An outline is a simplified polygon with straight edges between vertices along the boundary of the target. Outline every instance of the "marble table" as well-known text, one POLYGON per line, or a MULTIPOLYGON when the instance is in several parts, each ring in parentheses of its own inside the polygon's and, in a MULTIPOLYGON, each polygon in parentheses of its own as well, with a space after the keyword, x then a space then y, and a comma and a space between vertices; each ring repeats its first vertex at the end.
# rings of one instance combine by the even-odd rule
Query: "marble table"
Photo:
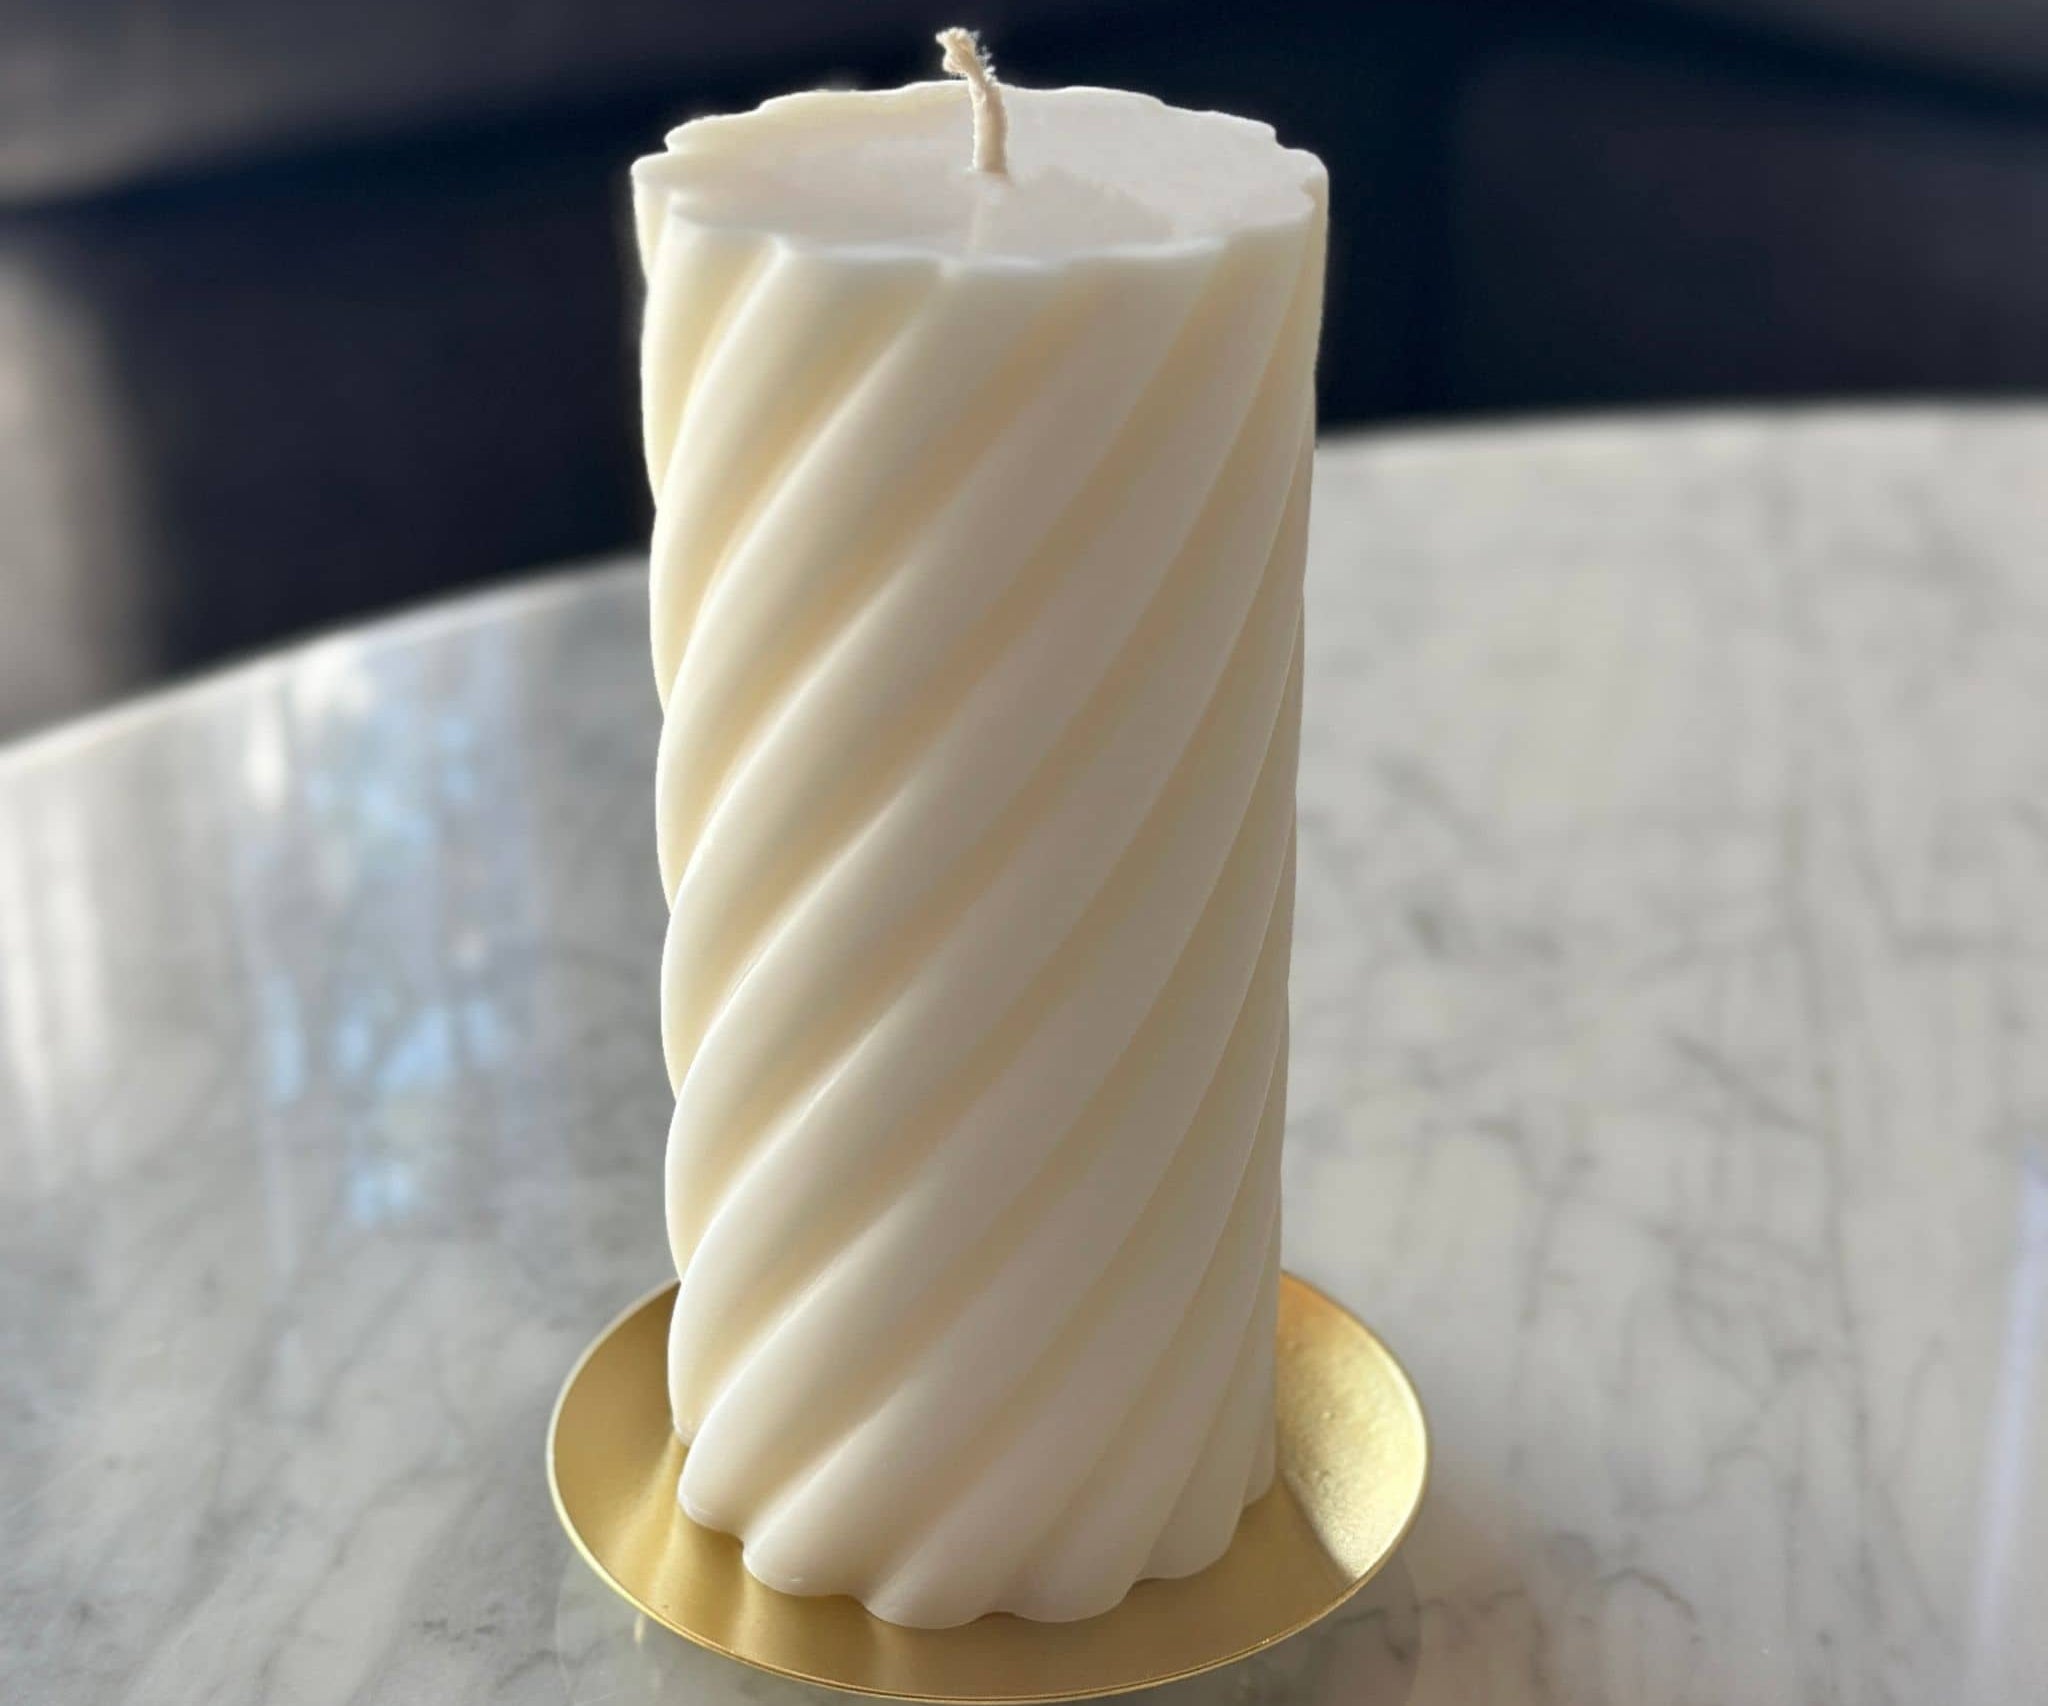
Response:
MULTIPOLYGON (((1931 410, 1584 424, 1333 443, 1321 464, 1315 517, 1287 1208, 1289 1264, 1362 1310, 1406 1356, 1435 1421, 1437 1477, 1412 1543, 1344 1618, 1237 1671, 1162 1692, 1175 1705, 2021 1703, 2048 1689, 2048 412, 1931 410)), ((0 757, 0 1698, 14 1706, 767 1703, 817 1699, 641 1628, 569 1553, 543 1486, 542 1429, 561 1375, 595 1326, 662 1276, 658 1165, 668 1105, 653 1013, 662 917, 648 811, 656 721, 634 564, 488 595, 311 645, 24 744, 0 757)))

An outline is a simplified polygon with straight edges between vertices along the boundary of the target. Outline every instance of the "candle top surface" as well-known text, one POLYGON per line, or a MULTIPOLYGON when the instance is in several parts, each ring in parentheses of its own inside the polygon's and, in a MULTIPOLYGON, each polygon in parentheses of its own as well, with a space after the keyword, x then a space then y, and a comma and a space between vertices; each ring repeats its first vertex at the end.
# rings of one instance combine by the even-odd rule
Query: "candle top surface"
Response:
POLYGON ((1000 87, 1009 125, 1007 174, 980 173, 972 168, 972 119, 966 86, 948 81, 877 92, 824 91, 780 97, 748 113, 695 120, 670 133, 667 152, 640 160, 635 175, 642 188, 669 191, 672 205, 697 225, 774 234, 795 246, 836 252, 928 255, 974 262, 1049 262, 1108 252, 1172 251, 1209 246, 1244 229, 1296 225, 1311 216, 1324 168, 1312 154, 1280 146, 1269 126, 1233 116, 1174 108, 1145 95, 1105 89, 1000 87))

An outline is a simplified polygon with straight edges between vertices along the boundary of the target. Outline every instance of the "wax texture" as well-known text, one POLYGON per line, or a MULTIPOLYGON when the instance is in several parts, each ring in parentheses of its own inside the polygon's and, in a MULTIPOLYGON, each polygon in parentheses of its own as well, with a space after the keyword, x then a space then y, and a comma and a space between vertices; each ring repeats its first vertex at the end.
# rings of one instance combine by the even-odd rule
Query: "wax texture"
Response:
MULTIPOLYGON (((660 983, 663 1044, 677 1100, 666 1151, 666 1219, 680 1282, 669 1355, 674 1423, 689 1447, 678 1495, 691 1517, 741 1537, 752 1573, 785 1592, 852 1595, 890 1622, 943 1627, 996 1610, 1061 1621, 1109 1610, 1140 1577, 1191 1573, 1214 1560, 1274 1475, 1273 1379, 1302 618, 1325 212, 1322 168, 1255 126, 1104 91, 1011 91, 1013 183, 965 185, 942 233, 905 227, 896 186, 866 232, 859 208, 834 207, 830 228, 788 218, 787 160, 769 192, 733 119, 694 163, 688 126, 634 180, 647 287, 642 401, 657 516, 651 562, 652 651, 664 718, 656 777, 657 839, 670 912, 660 983), (1091 185, 1033 172, 1033 147, 1078 93, 1119 166, 1091 185), (1158 124, 1187 125, 1235 162, 1214 175, 1234 200, 1204 204, 1198 158, 1148 206, 1140 157, 1158 124), (983 195, 1015 216, 975 219, 983 195)), ((942 102, 966 171, 966 96, 919 89, 808 100, 828 143, 839 101, 880 157, 915 158, 942 102), (902 102, 903 144, 891 156, 889 99, 902 102)))

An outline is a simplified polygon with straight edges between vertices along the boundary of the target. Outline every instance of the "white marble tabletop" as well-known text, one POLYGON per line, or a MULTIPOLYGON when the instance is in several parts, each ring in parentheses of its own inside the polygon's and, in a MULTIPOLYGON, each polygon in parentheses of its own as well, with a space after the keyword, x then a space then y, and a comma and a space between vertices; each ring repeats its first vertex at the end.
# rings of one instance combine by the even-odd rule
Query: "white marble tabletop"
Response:
MULTIPOLYGON (((1335 444, 1320 465, 1314 532, 1286 1240, 1290 1264, 1364 1312, 1404 1353, 1434 1419, 1437 1477, 1411 1544, 1344 1618, 1237 1671, 1165 1691, 1176 1706, 2020 1704, 2048 1696, 2048 412, 1930 410, 1587 424, 1335 444)), ((662 1275, 657 1178, 668 1104, 654 1017, 662 914, 648 814, 656 720, 637 573, 629 566, 484 597, 316 644, 0 755, 0 1699, 9 1706, 719 1704, 816 1699, 639 1627, 569 1553, 543 1485, 542 1429, 561 1374, 596 1326, 662 1275)))

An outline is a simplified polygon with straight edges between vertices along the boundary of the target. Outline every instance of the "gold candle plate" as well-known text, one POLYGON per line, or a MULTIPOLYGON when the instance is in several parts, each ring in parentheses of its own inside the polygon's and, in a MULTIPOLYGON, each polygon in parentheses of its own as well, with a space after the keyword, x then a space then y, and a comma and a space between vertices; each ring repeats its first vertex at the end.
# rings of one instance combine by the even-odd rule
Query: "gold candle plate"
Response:
POLYGON ((861 1694, 934 1702, 1017 1703, 1115 1694, 1195 1675, 1251 1655, 1311 1625, 1341 1606, 1390 1558, 1414 1522, 1429 1470, 1426 1424, 1412 1385, 1391 1352, 1355 1317, 1306 1282, 1284 1275, 1280 1295, 1277 1379, 1279 1477, 1272 1491, 1247 1509, 1226 1555, 1193 1577, 1142 1581, 1114 1610, 1078 1623, 1038 1623, 999 1613, 949 1630, 908 1630, 875 1619, 849 1597, 789 1597, 757 1583, 744 1568, 738 1541, 691 1522, 674 1494, 686 1450, 672 1432, 666 1389, 666 1337, 676 1288, 673 1282, 633 1306, 602 1332, 568 1376, 549 1427, 548 1471, 556 1508, 574 1544, 603 1580, 649 1618, 694 1643, 774 1674, 861 1694))

